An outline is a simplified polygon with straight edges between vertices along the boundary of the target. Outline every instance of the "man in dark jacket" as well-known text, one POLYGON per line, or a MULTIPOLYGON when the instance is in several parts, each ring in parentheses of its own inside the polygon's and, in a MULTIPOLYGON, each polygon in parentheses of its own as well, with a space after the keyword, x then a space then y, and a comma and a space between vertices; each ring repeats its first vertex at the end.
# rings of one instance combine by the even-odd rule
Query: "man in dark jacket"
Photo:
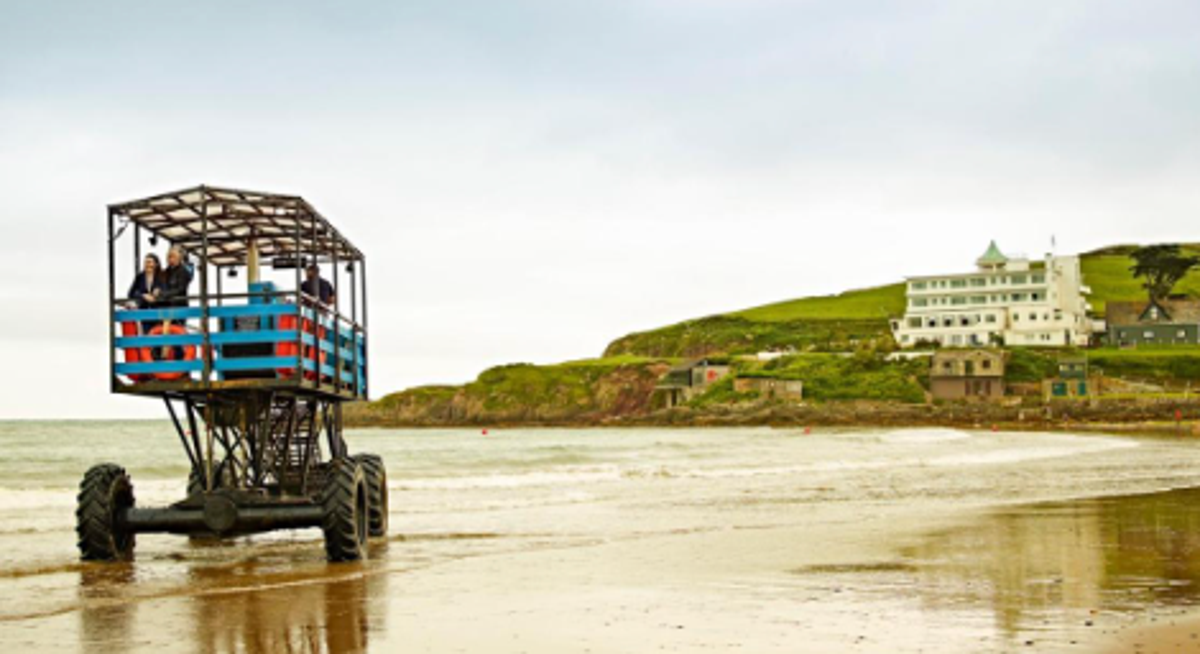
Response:
MULTIPOLYGON (((189 303, 187 297, 190 284, 193 276, 192 271, 185 261, 182 249, 177 246, 170 248, 167 256, 168 264, 163 276, 162 290, 159 295, 159 307, 187 307, 189 303)), ((167 358, 171 356, 169 352, 173 351, 173 358, 178 359, 183 358, 183 349, 177 346, 173 348, 164 345, 160 353, 160 358, 167 358)), ((167 319, 162 326, 162 333, 167 333, 172 321, 167 319)))
POLYGON ((336 298, 332 284, 328 281, 320 276, 320 270, 318 264, 312 263, 306 269, 306 279, 302 284, 301 289, 304 293, 317 299, 323 304, 329 306, 336 304, 336 298))
POLYGON ((168 265, 164 273, 162 290, 159 296, 159 302, 161 306, 170 307, 188 307, 188 291, 193 275, 191 269, 186 265, 182 250, 177 246, 171 248, 168 254, 168 265))

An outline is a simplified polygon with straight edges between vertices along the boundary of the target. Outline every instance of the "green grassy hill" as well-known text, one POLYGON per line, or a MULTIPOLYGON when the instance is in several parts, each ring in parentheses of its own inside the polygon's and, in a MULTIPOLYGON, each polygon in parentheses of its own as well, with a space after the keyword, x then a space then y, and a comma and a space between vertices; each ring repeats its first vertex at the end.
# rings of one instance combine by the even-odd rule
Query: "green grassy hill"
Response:
MULTIPOLYGON (((1085 254, 1081 259, 1081 266, 1084 277, 1084 283, 1092 288, 1091 302, 1097 315, 1103 315, 1107 301, 1120 301, 1143 300, 1146 294, 1139 281, 1130 274, 1129 270, 1133 263, 1128 255, 1135 246, 1117 246, 1085 254)), ((1200 297, 1200 272, 1193 271, 1176 286, 1174 293, 1200 297)), ((1190 244, 1183 247, 1184 252, 1194 255, 1200 253, 1200 245, 1190 244)))
POLYGON ((424 386, 390 394, 372 403, 349 405, 345 415, 349 424, 358 426, 399 424, 410 425, 477 424, 559 424, 569 422, 596 422, 609 418, 645 412, 649 408, 653 387, 673 362, 667 360, 630 356, 580 360, 551 365, 513 364, 495 367, 482 372, 475 381, 461 386, 424 386))
MULTIPOLYGON (((827 296, 803 298, 687 321, 652 330, 630 334, 611 343, 605 351, 606 356, 627 355, 689 357, 716 354, 744 354, 767 350, 832 351, 853 349, 869 343, 878 348, 892 347, 887 317, 902 315, 905 305, 903 282, 827 296)), ((1129 273, 1132 262, 1128 255, 1137 246, 1115 246, 1081 255, 1081 265, 1085 283, 1092 288, 1091 302, 1097 315, 1103 315, 1107 301, 1144 299, 1145 295, 1139 281, 1129 273)), ((1200 297, 1200 272, 1193 272, 1176 287, 1176 292, 1200 297)), ((1184 250, 1200 254, 1200 245, 1186 245, 1184 250)))

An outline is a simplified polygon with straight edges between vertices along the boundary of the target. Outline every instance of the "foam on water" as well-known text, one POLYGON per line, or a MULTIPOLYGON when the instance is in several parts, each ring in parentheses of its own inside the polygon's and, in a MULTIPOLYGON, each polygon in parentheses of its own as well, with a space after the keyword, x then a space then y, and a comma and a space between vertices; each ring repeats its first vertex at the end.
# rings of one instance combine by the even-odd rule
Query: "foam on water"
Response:
POLYGON ((970 433, 959 430, 934 428, 936 429, 909 429, 892 431, 879 435, 878 440, 883 443, 903 445, 910 444, 914 445, 949 442, 965 440, 973 437, 970 433))

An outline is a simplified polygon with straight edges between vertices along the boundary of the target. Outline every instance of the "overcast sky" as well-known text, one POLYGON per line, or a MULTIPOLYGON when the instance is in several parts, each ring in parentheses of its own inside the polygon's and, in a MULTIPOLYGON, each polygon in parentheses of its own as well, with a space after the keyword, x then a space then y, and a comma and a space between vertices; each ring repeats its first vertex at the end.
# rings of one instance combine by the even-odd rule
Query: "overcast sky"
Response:
POLYGON ((302 194, 366 251, 371 269, 372 362, 375 394, 417 384, 466 381, 488 366, 515 361, 549 362, 598 355, 610 340, 630 331, 779 300, 895 281, 904 275, 966 269, 994 237, 1005 250, 1041 255, 1056 234, 1059 251, 1074 252, 1117 242, 1200 239, 1200 2, 969 1, 569 0, 460 2, 69 2, 6 0, 0 6, 0 338, 0 417, 159 416, 159 404, 106 393, 105 204, 202 183, 302 194))

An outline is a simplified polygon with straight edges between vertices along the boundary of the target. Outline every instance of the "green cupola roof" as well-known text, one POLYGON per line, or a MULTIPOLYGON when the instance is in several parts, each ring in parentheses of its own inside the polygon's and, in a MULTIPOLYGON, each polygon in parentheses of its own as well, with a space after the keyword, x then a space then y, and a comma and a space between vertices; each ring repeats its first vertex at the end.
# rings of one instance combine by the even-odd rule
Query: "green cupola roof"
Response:
POLYGON ((994 239, 990 244, 987 250, 976 262, 982 266, 995 266, 1004 264, 1008 262, 1008 258, 1000 251, 994 239))

